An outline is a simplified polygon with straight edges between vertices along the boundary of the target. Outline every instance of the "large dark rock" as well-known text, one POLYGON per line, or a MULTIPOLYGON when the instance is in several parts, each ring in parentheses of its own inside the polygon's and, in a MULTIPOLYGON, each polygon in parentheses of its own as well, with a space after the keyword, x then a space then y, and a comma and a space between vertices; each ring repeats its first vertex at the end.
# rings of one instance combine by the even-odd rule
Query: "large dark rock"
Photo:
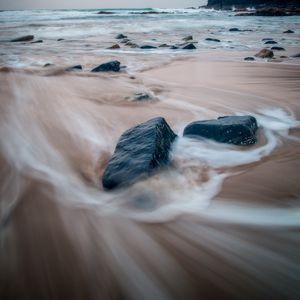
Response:
POLYGON ((120 71, 120 62, 118 61, 110 61, 110 62, 102 64, 93 69, 92 68, 92 72, 116 72, 120 71))
POLYGON ((257 130, 257 122, 255 118, 251 116, 227 116, 225 117, 221 117, 215 120, 198 121, 191 123, 185 127, 183 135, 186 136, 198 138, 205 138, 214 140, 218 142, 239 145, 248 145, 256 143, 257 140, 255 134, 257 130))
POLYGON ((118 142, 114 153, 106 168, 102 179, 103 187, 108 190, 115 188, 127 186, 132 184, 139 180, 150 176, 153 172, 161 167, 166 166, 169 162, 169 154, 172 144, 177 136, 171 129, 163 117, 158 117, 129 129, 123 133, 118 142))
POLYGON ((34 37, 33 35, 27 35, 25 36, 19 37, 15 39, 11 40, 11 42, 20 42, 27 41, 31 41, 35 38, 34 37))

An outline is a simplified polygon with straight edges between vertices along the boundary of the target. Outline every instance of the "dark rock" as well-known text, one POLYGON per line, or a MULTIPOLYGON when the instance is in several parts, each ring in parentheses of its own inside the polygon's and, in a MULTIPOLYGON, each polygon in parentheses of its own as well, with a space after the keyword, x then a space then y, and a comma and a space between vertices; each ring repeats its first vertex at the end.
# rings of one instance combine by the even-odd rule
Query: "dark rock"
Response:
POLYGON ((165 14, 173 14, 172 12, 160 11, 161 12, 155 11, 144 11, 142 12, 130 12, 130 14, 143 15, 150 15, 165 14))
POLYGON ((127 36, 122 34, 119 34, 114 38, 118 39, 122 39, 127 38, 127 36))
POLYGON ((269 40, 264 43, 265 44, 277 44, 277 42, 272 40, 269 40))
POLYGON ((265 7, 267 8, 258 9, 255 13, 256 16, 287 16, 287 12, 283 9, 278 8, 274 7, 265 7))
POLYGON ((36 44, 34 43, 43 43, 43 40, 37 40, 30 43, 36 44))
POLYGON ((109 15, 116 14, 114 12, 106 11, 101 11, 97 12, 97 14, 105 15, 109 15))
POLYGON ((120 49, 120 48, 119 44, 115 44, 111 46, 106 49, 120 49))
POLYGON ((45 63, 43 67, 47 67, 55 65, 51 63, 46 63, 46 65, 45 63))
POLYGON ((156 46, 148 45, 143 45, 139 48, 142 49, 156 49, 157 47, 156 46))
POLYGON ((18 42, 31 41, 35 38, 34 37, 33 35, 27 35, 25 36, 24 36, 11 40, 11 42, 18 42))
POLYGON ((280 58, 289 58, 286 56, 280 56, 280 58))
POLYGON ((222 42, 218 39, 212 38, 207 38, 204 40, 208 41, 219 42, 222 42))
POLYGON ((262 41, 272 41, 274 39, 272 38, 263 38, 262 41))
POLYGON ((300 53, 295 53, 297 54, 291 55, 291 57, 296 58, 300 58, 300 53))
POLYGON ((240 29, 236 28, 230 28, 229 31, 232 32, 237 32, 242 31, 240 29))
POLYGON ((71 71, 82 70, 82 66, 80 65, 76 65, 69 67, 64 70, 70 72, 71 71))
POLYGON ((135 93, 132 97, 127 97, 126 99, 133 102, 138 101, 152 100, 154 99, 153 96, 145 92, 137 92, 139 93, 135 93))
POLYGON ((157 47, 162 48, 168 48, 171 46, 167 44, 162 44, 157 47))
POLYGON ((173 50, 179 49, 179 47, 174 45, 169 48, 173 50))
POLYGON ((169 162, 169 153, 176 136, 167 123, 164 118, 158 117, 129 129, 120 137, 113 155, 107 166, 102 179, 103 187, 108 190, 115 188, 127 186, 132 184, 153 174, 153 172, 161 167, 166 166, 169 162))
POLYGON ((245 57, 244 60, 247 61, 255 61, 255 58, 253 57, 245 57))
POLYGON ((188 41, 193 40, 193 36, 191 35, 185 37, 181 40, 185 41, 188 41))
POLYGON ((61 41, 66 40, 62 38, 58 38, 60 39, 57 39, 57 41, 61 41))
POLYGON ((182 47, 182 49, 187 50, 192 50, 197 49, 193 43, 188 43, 188 44, 182 47))
POLYGON ((110 62, 102 64, 91 70, 93 71, 90 72, 116 72, 120 71, 120 62, 118 61, 110 61, 110 62))
POLYGON ((198 138, 200 137, 214 140, 218 142, 239 145, 248 145, 256 143, 257 140, 255 134, 257 130, 257 122, 255 118, 251 116, 228 116, 224 117, 220 117, 216 120, 197 121, 192 123, 185 127, 183 135, 198 138))
POLYGON ((124 39, 119 43, 122 43, 127 44, 125 43, 130 42, 130 39, 126 38, 124 39))
POLYGON ((294 33, 294 31, 292 30, 287 30, 282 33, 291 34, 289 33, 294 33))
POLYGON ((285 48, 277 46, 275 46, 270 49, 272 50, 281 51, 285 51, 285 48))
POLYGON ((273 51, 272 51, 268 49, 265 48, 259 51, 259 52, 255 54, 256 57, 265 58, 272 58, 274 55, 273 51))

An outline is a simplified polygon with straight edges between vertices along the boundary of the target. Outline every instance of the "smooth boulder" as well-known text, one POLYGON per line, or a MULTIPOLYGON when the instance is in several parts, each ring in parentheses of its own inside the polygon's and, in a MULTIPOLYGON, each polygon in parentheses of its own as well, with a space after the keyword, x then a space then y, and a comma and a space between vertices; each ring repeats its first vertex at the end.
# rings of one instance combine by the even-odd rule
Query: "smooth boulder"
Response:
POLYGON ((214 120, 197 121, 191 123, 185 127, 183 135, 185 136, 197 138, 204 138, 211 139, 218 142, 223 143, 238 145, 250 145, 256 143, 257 140, 255 134, 257 130, 257 123, 256 119, 252 116, 226 116, 224 117, 219 117, 218 119, 214 120))
POLYGON ((120 70, 120 62, 118 61, 110 61, 110 62, 102 64, 91 70, 93 71, 90 72, 119 72, 120 70))
POLYGON ((102 182, 104 188, 108 190, 116 188, 128 186, 153 174, 153 172, 161 167, 166 166, 169 162, 169 154, 172 144, 177 136, 162 117, 158 117, 138 125, 129 129, 123 133, 118 142, 112 158, 111 158, 103 175, 102 182))
POLYGON ((11 40, 11 42, 18 42, 31 41, 35 38, 34 37, 33 35, 28 35, 20 37, 19 37, 15 39, 11 40))

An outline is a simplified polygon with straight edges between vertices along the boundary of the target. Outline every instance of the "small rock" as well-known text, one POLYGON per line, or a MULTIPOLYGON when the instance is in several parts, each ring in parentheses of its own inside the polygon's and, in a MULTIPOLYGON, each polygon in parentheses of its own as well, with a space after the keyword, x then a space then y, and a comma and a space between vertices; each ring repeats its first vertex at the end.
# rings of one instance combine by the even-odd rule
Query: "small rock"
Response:
POLYGON ((144 45, 139 48, 141 49, 156 49, 157 47, 156 46, 148 45, 144 45))
POLYGON ((18 42, 31 41, 35 38, 34 37, 33 35, 28 35, 20 37, 19 37, 15 39, 11 40, 11 42, 18 42))
POLYGON ((45 63, 43 67, 47 67, 55 65, 51 63, 46 63, 46 65, 45 63))
POLYGON ((137 79, 136 78, 135 76, 130 76, 129 78, 133 80, 137 79))
POLYGON ((167 123, 164 118, 158 117, 136 126, 129 129, 123 133, 118 142, 113 155, 107 166, 102 179, 103 187, 108 190, 120 187, 124 187, 132 184, 140 180, 151 176, 155 171, 169 163, 169 154, 172 144, 177 137, 167 123))
POLYGON ((216 120, 197 121, 189 124, 185 127, 183 135, 196 138, 205 138, 214 140, 221 143, 227 143, 237 145, 248 145, 256 143, 257 140, 255 134, 257 130, 257 122, 255 118, 251 116, 227 116, 225 117, 220 117, 216 120))
POLYGON ((255 61, 255 58, 253 57, 245 57, 244 60, 247 61, 255 61))
POLYGON ((36 44, 34 43, 43 43, 43 40, 37 40, 30 43, 36 44))
POLYGON ((181 39, 184 41, 188 41, 193 40, 193 36, 192 35, 188 35, 190 36, 187 36, 181 39))
POLYGON ((57 39, 57 41, 61 41, 66 40, 62 38, 58 38, 60 39, 57 39))
POLYGON ((259 52, 255 54, 256 57, 265 58, 272 58, 274 55, 273 51, 272 51, 268 49, 265 48, 259 51, 259 52))
POLYGON ((292 30, 287 30, 282 33, 289 34, 294 33, 294 31, 292 30))
POLYGON ((300 58, 300 53, 295 53, 297 54, 291 55, 291 57, 296 58, 300 58))
POLYGON ((204 40, 208 41, 219 42, 222 42, 218 39, 212 38, 207 38, 204 40))
POLYGON ((179 47, 174 45, 169 48, 173 50, 179 49, 179 47))
POLYGON ((110 61, 110 62, 102 64, 91 70, 93 71, 90 72, 119 72, 120 70, 120 62, 118 61, 110 61))
POLYGON ((127 38, 123 39, 120 43, 124 43, 125 44, 131 40, 127 38))
POLYGON ((162 44, 157 47, 162 48, 168 48, 171 46, 167 44, 162 44))
POLYGON ((106 49, 120 49, 120 48, 119 44, 115 44, 111 46, 106 49))
POLYGON ((285 58, 289 58, 286 56, 281 56, 279 57, 284 59, 285 58))
POLYGON ((97 12, 97 14, 105 15, 109 15, 116 14, 114 12, 106 11, 101 11, 97 12))
POLYGON ((277 44, 277 42, 272 40, 269 40, 264 43, 265 44, 277 44))
POLYGON ((277 46, 274 46, 270 49, 272 50, 281 51, 285 51, 285 48, 277 46))
POLYGON ((119 34, 114 38, 118 39, 122 39, 127 38, 127 36, 122 34, 119 34))
POLYGON ((188 44, 183 47, 181 48, 185 50, 190 50, 197 49, 193 43, 190 43, 188 44))
POLYGON ((138 92, 140 93, 136 93, 131 97, 127 97, 126 99, 130 101, 138 101, 151 100, 155 99, 151 95, 145 92, 138 92))
POLYGON ((232 32, 237 32, 242 31, 238 28, 230 28, 229 31, 232 32))
POLYGON ((274 39, 272 38, 263 38, 262 41, 272 41, 274 39))
POLYGON ((80 65, 75 65, 70 67, 69 67, 65 69, 65 71, 70 72, 71 71, 82 70, 82 66, 80 65))

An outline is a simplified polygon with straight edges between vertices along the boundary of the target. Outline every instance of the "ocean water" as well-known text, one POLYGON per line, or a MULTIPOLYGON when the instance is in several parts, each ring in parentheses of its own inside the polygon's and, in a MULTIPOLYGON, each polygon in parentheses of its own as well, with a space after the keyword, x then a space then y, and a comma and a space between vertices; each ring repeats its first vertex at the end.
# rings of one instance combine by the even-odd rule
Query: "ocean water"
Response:
POLYGON ((98 10, 61 10, 5 11, 0 13, 0 65, 21 67, 30 66, 41 66, 46 63, 65 65, 81 63, 94 64, 95 56, 112 57, 122 57, 126 63, 136 68, 137 60, 130 57, 135 54, 139 56, 139 67, 148 65, 145 61, 153 61, 152 53, 159 58, 159 62, 183 55, 196 56, 200 53, 213 53, 214 58, 228 59, 228 53, 234 52, 238 61, 243 57, 239 52, 253 54, 260 48, 265 46, 262 39, 270 37, 277 41, 279 46, 291 49, 293 55, 299 48, 300 20, 299 16, 270 18, 258 17, 236 17, 234 12, 225 12, 201 9, 144 9, 133 10, 116 10, 101 10, 114 14, 97 14, 98 10), (182 37, 193 35, 198 50, 191 51, 173 50, 167 48, 159 48, 147 51, 137 48, 131 48, 122 44, 120 50, 107 50, 108 47, 118 42, 114 37, 120 33, 127 35, 130 40, 140 46, 147 44, 158 46, 162 44, 174 45, 182 43, 182 37), (35 40, 43 40, 42 44, 20 43, 8 43, 11 39, 28 34, 35 35, 35 40), (296 34, 282 35, 283 30, 293 29, 296 34), (237 32, 229 32, 229 29, 235 27, 247 31, 237 32), (219 38, 220 43, 204 40, 208 38, 219 38), (161 13, 158 14, 145 14, 153 11, 161 13), (65 39, 58 43, 57 39, 65 39), (84 62, 81 61, 84 55, 84 62))

